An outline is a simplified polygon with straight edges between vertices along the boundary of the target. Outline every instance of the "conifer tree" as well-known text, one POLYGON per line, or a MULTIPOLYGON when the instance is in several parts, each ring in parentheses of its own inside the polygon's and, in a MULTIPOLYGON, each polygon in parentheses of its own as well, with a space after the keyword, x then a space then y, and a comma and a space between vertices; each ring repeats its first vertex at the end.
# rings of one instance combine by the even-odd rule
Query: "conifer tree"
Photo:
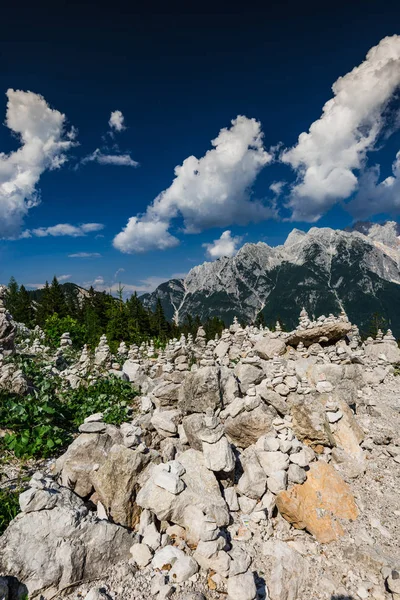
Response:
POLYGON ((5 305, 7 309, 16 320, 18 320, 16 315, 19 295, 19 287, 17 282, 14 277, 11 277, 8 286, 8 292, 7 290, 5 305))
POLYGON ((42 291, 40 298, 37 303, 36 319, 36 323, 41 327, 43 327, 48 317, 52 315, 52 311, 50 289, 50 287, 47 280, 42 291))
POLYGON ((161 301, 158 297, 155 310, 153 317, 153 323, 154 335, 160 338, 160 340, 164 341, 168 339, 169 329, 169 325, 167 321, 162 306, 161 301))
POLYGON ((25 287, 21 284, 18 295, 16 315, 15 318, 18 322, 24 323, 28 327, 32 327, 34 319, 34 312, 31 300, 29 295, 25 287))
POLYGON ((115 349, 117 344, 118 344, 122 341, 127 339, 128 330, 127 327, 127 313, 124 301, 123 300, 123 287, 119 286, 118 293, 117 291, 118 297, 115 299, 110 296, 109 309, 109 314, 108 312, 109 320, 107 326, 107 336, 109 344, 115 349))
POLYGON ((62 288, 58 281, 56 276, 54 276, 49 290, 49 298, 51 310, 51 314, 57 313, 61 317, 66 316, 67 312, 67 307, 64 293, 62 288))

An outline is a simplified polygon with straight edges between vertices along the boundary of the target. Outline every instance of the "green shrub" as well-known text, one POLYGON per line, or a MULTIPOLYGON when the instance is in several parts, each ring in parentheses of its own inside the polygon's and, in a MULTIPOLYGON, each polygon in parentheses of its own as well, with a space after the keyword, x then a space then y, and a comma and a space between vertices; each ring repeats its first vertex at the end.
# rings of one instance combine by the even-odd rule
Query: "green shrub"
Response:
POLYGON ((62 396, 68 411, 71 420, 74 425, 78 426, 90 415, 99 412, 104 413, 104 421, 111 424, 118 425, 127 420, 127 410, 132 404, 137 393, 129 382, 124 381, 114 376, 100 379, 94 383, 65 392, 62 396))
POLYGON ((0 424, 2 428, 9 430, 3 438, 3 442, 6 448, 14 453, 17 457, 34 456, 46 457, 52 455, 70 441, 70 428, 65 408, 56 395, 51 381, 43 381, 39 389, 36 389, 33 393, 23 397, 9 394, 1 394, 0 399, 0 424))
POLYGON ((85 325, 80 323, 75 319, 69 316, 61 317, 56 313, 45 320, 44 330, 48 343, 53 347, 59 347, 61 335, 66 332, 70 333, 71 339, 75 348, 80 348, 85 344, 87 337, 87 330, 85 325))
POLYGON ((18 513, 20 509, 18 500, 21 490, 16 490, 0 489, 0 535, 2 535, 8 525, 15 517, 18 513))
POLYGON ((137 392, 130 383, 113 376, 73 389, 62 390, 61 380, 43 374, 38 365, 32 361, 26 361, 21 365, 25 373, 34 386, 34 392, 22 397, 12 394, 0 394, 0 427, 8 430, 1 443, 19 458, 36 457, 47 457, 56 455, 71 441, 79 426, 88 415, 98 412, 104 412, 104 422, 119 425, 128 419, 128 410, 132 405, 137 392))

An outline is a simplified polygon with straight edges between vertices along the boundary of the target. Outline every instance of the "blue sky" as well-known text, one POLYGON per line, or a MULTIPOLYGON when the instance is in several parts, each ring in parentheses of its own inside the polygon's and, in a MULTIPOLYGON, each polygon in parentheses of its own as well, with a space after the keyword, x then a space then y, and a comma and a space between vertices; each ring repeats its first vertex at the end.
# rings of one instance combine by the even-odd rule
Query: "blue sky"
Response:
POLYGON ((133 4, 114 3, 112 9, 90 4, 57 8, 43 1, 39 6, 19 4, 3 16, 1 30, 0 110, 4 124, 0 132, 0 255, 0 282, 14 275, 21 284, 40 285, 55 274, 78 284, 108 288, 120 281, 130 290, 149 291, 160 281, 183 274, 198 263, 232 253, 245 241, 281 244, 294 226, 305 230, 312 226, 344 227, 359 217, 375 220, 397 217, 400 211, 400 158, 395 162, 400 146, 398 88, 400 81, 400 41, 397 37, 400 10, 391 3, 366 1, 361 4, 336 2, 334 7, 313 3, 291 3, 257 12, 250 7, 236 13, 215 4, 199 15, 171 3, 163 14, 136 13, 133 4), (174 169, 192 155, 200 161, 189 162, 173 184, 174 169), (322 108, 333 97, 332 116, 321 121, 322 108), (299 134, 306 134, 314 122, 314 135, 300 143, 299 134), (349 76, 332 91, 332 85, 355 68, 360 70, 349 76), (279 196, 270 189, 272 183, 281 182, 279 196), (365 62, 368 51, 379 44, 377 52, 365 62), (116 114, 110 127, 110 114, 120 110, 124 120, 116 114), (131 217, 138 219, 121 235, 131 217), (207 155, 217 137, 217 150, 207 155))

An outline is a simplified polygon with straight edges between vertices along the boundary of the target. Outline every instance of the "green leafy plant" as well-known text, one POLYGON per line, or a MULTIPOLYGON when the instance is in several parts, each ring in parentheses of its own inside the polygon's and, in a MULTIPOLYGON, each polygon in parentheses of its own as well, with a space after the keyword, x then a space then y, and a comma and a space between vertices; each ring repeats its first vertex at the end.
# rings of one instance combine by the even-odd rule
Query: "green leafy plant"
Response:
POLYGON ((132 406, 137 392, 131 384, 114 376, 103 378, 74 389, 63 390, 59 379, 44 374, 40 365, 30 360, 22 363, 21 367, 34 386, 34 391, 23 397, 12 394, 0 394, 0 426, 7 431, 1 442, 6 449, 12 452, 19 458, 56 456, 71 441, 79 426, 88 415, 98 412, 103 412, 105 422, 118 425, 127 420, 129 410, 132 406))
POLYGON ((104 422, 111 424, 118 425, 127 420, 127 416, 128 410, 132 405, 137 392, 130 383, 122 380, 114 376, 107 378, 103 378, 87 386, 81 386, 73 390, 69 390, 62 395, 63 400, 67 408, 70 419, 75 426, 79 426, 88 415, 100 412, 104 413, 104 422))
POLYGON ((20 509, 18 500, 21 490, 17 489, 12 490, 6 489, 0 489, 0 535, 2 535, 8 525, 15 517, 18 513, 20 509))
POLYGON ((66 332, 70 333, 71 339, 75 348, 82 347, 86 341, 87 335, 87 330, 85 325, 80 323, 75 319, 70 316, 61 317, 56 313, 46 319, 44 327, 44 331, 48 342, 51 346, 56 347, 60 346, 60 339, 62 334, 66 332))

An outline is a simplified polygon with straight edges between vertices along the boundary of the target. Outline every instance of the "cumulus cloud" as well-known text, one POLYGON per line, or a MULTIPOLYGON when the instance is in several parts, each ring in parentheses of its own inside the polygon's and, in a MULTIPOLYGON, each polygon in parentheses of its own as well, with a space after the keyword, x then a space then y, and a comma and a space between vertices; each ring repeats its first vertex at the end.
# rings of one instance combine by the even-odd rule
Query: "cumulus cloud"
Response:
POLYGON ((103 276, 97 276, 91 284, 93 287, 100 286, 104 286, 105 281, 104 280, 103 276))
POLYGON ((213 260, 223 257, 231 257, 237 253, 238 247, 242 240, 242 237, 231 237, 231 230, 227 230, 222 233, 219 239, 214 240, 213 243, 206 243, 202 246, 205 247, 207 256, 213 260))
POLYGON ((69 254, 68 257, 71 258, 84 258, 82 259, 89 258, 100 258, 102 255, 100 253, 92 252, 94 253, 86 252, 79 252, 77 253, 69 254))
POLYGON ((90 162, 96 162, 103 165, 128 166, 133 167, 138 167, 139 163, 131 158, 130 154, 113 154, 105 153, 101 150, 98 147, 94 152, 87 156, 83 158, 80 162, 81 166, 90 162))
POLYGON ((57 280, 60 282, 66 281, 70 279, 71 278, 71 274, 66 274, 68 275, 61 275, 57 276, 57 280))
POLYGON ((231 122, 231 127, 221 129, 218 136, 211 142, 214 147, 199 159, 194 156, 187 157, 182 165, 175 167, 175 177, 170 187, 159 194, 147 209, 146 213, 130 218, 126 227, 114 240, 114 246, 123 252, 141 252, 153 249, 166 249, 178 244, 179 240, 168 232, 172 220, 179 215, 183 217, 185 233, 196 233, 211 227, 225 227, 232 223, 245 224, 251 221, 258 221, 274 216, 274 210, 260 201, 251 199, 251 187, 262 168, 271 161, 273 157, 263 148, 263 136, 259 122, 244 116, 239 116, 231 122))
POLYGON ((8 99, 5 124, 18 138, 21 146, 15 151, 8 154, 0 152, 0 238, 14 238, 19 236, 24 218, 30 209, 40 203, 40 196, 36 187, 43 172, 47 170, 58 169, 67 160, 66 153, 74 145, 75 131, 65 132, 65 115, 56 110, 51 109, 43 97, 32 92, 9 89, 6 94, 8 99))
POLYGON ((285 188, 286 182, 284 181, 276 181, 278 182, 273 182, 269 187, 269 188, 273 193, 276 197, 278 197, 282 194, 283 190, 284 186, 285 188))
POLYGON ((395 35, 384 39, 376 46, 371 48, 363 62, 333 84, 333 97, 324 105, 321 117, 311 125, 309 131, 300 134, 297 145, 281 154, 281 160, 293 167, 299 179, 292 188, 288 206, 292 211, 291 220, 316 221, 337 202, 347 198, 357 190, 357 171, 364 168, 367 152, 374 148, 386 122, 385 110, 400 84, 400 36, 395 35))
POLYGON ((136 217, 131 217, 126 226, 113 240, 114 247, 125 253, 141 253, 156 249, 163 250, 179 245, 179 240, 168 232, 169 225, 169 221, 147 220, 145 216, 140 218, 136 217))
POLYGON ((98 223, 86 223, 76 226, 66 223, 64 224, 58 224, 53 226, 36 228, 31 230, 26 230, 23 235, 26 237, 36 236, 37 237, 46 237, 50 236, 55 237, 65 236, 78 237, 84 236, 88 233, 96 232, 103 229, 105 225, 98 223))
POLYGON ((356 219, 364 219, 372 215, 383 213, 395 215, 400 214, 400 151, 399 151, 392 166, 392 175, 380 181, 380 166, 376 165, 367 170, 360 178, 359 191, 347 206, 348 209, 356 219))
POLYGON ((124 130, 126 128, 124 124, 124 116, 122 112, 118 110, 111 112, 109 123, 110 128, 115 131, 120 132, 124 130))
POLYGON ((187 273, 174 273, 170 275, 158 276, 152 276, 139 280, 138 283, 112 282, 107 282, 102 276, 98 276, 95 280, 83 283, 83 287, 88 287, 93 286, 96 291, 108 291, 115 294, 121 289, 124 297, 128 297, 136 291, 138 294, 149 293, 155 290, 160 284, 173 279, 183 279, 187 273))

